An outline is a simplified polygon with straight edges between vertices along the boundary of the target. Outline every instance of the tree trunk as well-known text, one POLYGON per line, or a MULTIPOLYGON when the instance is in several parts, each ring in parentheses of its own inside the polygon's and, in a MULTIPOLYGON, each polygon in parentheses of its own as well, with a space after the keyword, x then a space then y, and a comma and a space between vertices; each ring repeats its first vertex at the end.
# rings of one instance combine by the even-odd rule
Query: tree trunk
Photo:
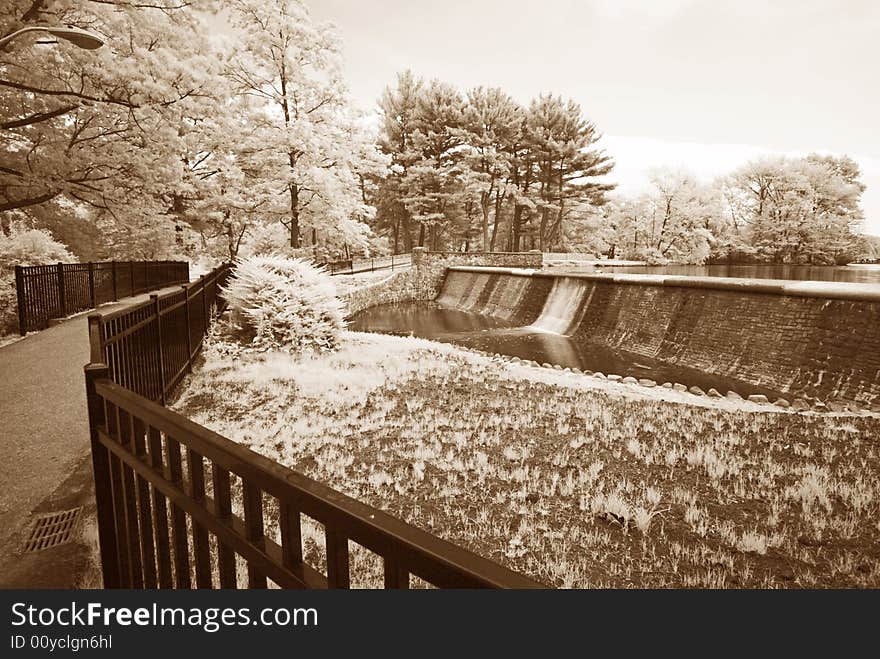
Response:
POLYGON ((515 206, 512 223, 512 228, 513 242, 510 250, 516 252, 520 251, 521 230, 522 212, 522 206, 518 204, 515 206))
POLYGON ((493 227, 490 241, 489 250, 493 252, 495 251, 498 229, 500 223, 501 213, 504 197, 500 190, 496 192, 494 207, 495 205, 493 227))
POLYGON ((297 184, 289 184, 290 200, 290 247, 297 250, 300 246, 299 217, 298 196, 299 192, 297 184))

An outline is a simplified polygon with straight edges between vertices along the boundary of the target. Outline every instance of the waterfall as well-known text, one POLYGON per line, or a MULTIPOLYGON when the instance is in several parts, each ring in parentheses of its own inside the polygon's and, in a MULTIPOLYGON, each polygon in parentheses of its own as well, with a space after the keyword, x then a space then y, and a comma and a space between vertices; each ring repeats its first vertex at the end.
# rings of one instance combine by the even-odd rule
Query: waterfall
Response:
POLYGON ((539 317, 528 329, 562 335, 568 335, 576 329, 582 318, 586 306, 583 302, 589 286, 586 282, 577 279, 566 277, 559 277, 554 280, 552 288, 545 302, 539 317))

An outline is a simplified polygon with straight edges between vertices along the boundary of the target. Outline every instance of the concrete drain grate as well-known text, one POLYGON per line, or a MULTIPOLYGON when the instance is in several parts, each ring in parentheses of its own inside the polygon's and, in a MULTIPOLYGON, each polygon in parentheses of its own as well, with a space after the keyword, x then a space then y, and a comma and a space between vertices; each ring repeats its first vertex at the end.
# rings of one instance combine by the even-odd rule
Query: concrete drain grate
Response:
POLYGON ((82 507, 74 509, 41 515, 35 518, 30 535, 24 546, 24 552, 36 552, 67 543, 71 540, 79 520, 82 507))

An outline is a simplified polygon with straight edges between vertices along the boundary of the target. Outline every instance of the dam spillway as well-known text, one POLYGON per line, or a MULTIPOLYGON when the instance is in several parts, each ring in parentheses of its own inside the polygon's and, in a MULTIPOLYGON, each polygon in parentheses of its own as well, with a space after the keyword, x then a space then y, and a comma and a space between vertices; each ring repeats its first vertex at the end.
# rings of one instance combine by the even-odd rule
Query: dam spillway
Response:
POLYGON ((755 389, 793 396, 880 403, 880 288, 872 285, 640 275, 554 275, 543 272, 498 268, 459 267, 448 270, 436 302, 443 307, 497 318, 525 330, 568 337, 581 353, 597 350, 629 355, 633 361, 669 366, 747 384, 755 389))

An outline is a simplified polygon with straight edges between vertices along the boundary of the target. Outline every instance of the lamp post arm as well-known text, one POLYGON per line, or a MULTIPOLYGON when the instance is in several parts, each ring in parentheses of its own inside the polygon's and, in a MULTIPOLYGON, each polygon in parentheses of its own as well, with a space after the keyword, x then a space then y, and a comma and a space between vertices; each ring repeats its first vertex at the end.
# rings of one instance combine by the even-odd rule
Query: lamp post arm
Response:
POLYGON ((46 32, 52 36, 66 40, 83 49, 92 50, 99 48, 104 44, 103 38, 99 35, 88 31, 73 27, 57 26, 27 26, 16 31, 0 39, 0 51, 12 40, 25 33, 35 31, 39 31, 46 32))
POLYGON ((16 31, 0 39, 0 49, 4 48, 11 41, 21 35, 28 32, 39 31, 46 31, 46 28, 38 26, 27 26, 16 31))

